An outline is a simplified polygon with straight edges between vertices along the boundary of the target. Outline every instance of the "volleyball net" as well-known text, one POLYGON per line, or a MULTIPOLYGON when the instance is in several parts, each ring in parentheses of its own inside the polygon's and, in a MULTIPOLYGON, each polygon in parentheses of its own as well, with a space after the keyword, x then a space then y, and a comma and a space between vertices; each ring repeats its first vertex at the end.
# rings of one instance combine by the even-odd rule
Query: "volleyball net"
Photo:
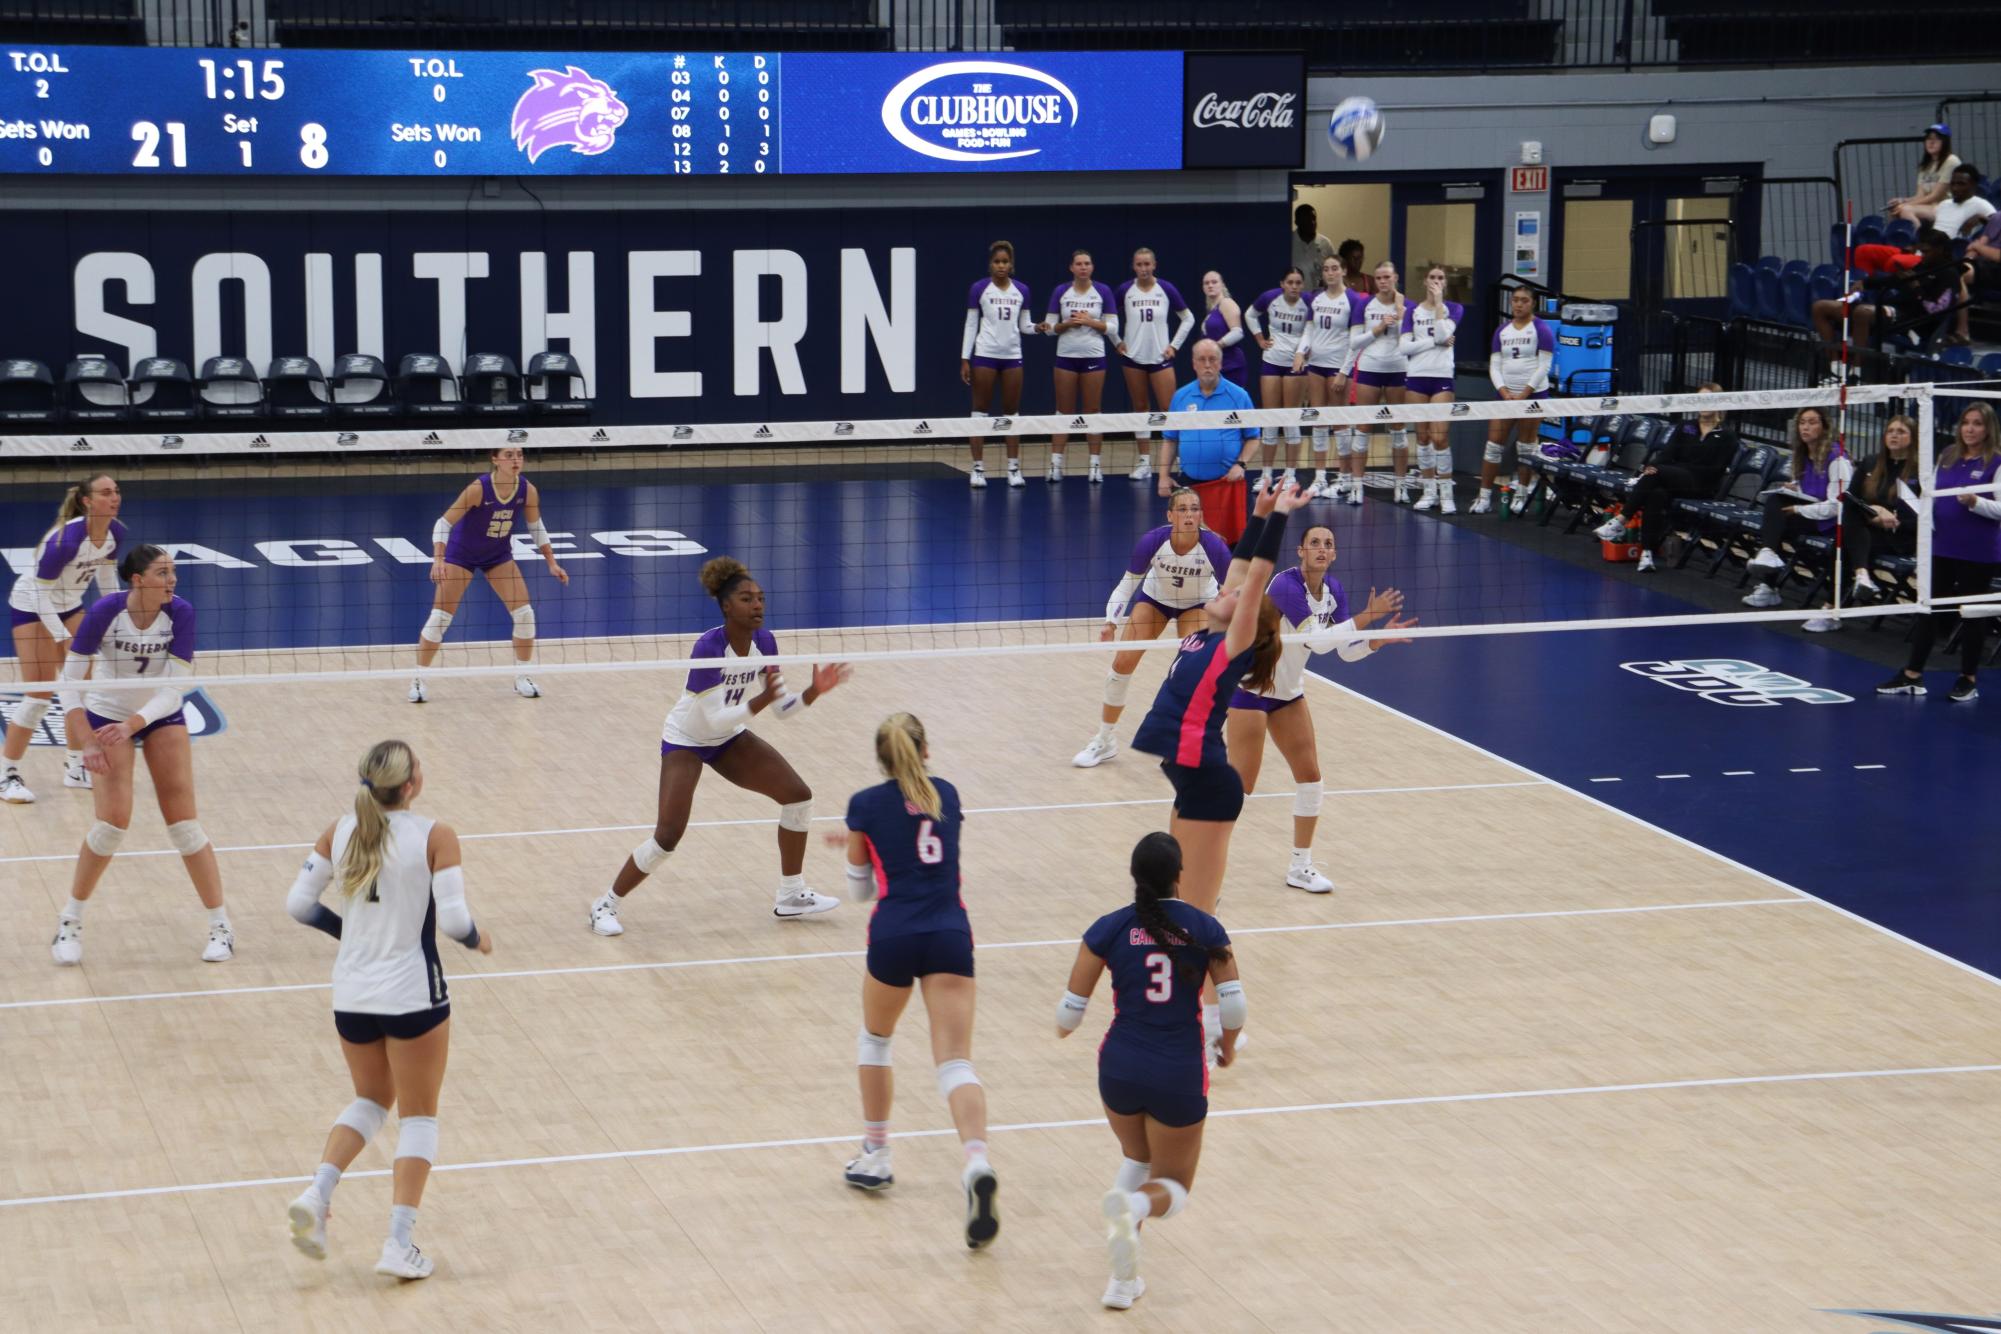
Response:
MULTIPOLYGON (((14 573, 28 573, 65 487, 99 471, 118 478, 129 539, 167 550, 199 619, 197 683, 407 677, 435 601, 433 526, 497 449, 522 448, 560 580, 519 512, 494 527, 515 558, 532 611, 534 669, 540 674, 686 667, 694 638, 720 619, 697 574, 711 556, 739 558, 762 586, 783 657, 815 659, 1172 649, 1177 637, 1106 643, 1107 612, 1144 536, 1171 521, 1156 481, 1130 477, 1142 448, 1158 461, 1165 432, 1220 427, 1264 435, 1303 485, 1337 468, 1342 436, 1366 442, 1364 503, 1323 495, 1292 516, 1282 569, 1310 526, 1330 529, 1351 611, 1362 611, 1371 589, 1399 589, 1416 627, 1366 633, 1419 639, 1722 622, 1893 617, 1958 602, 1992 604, 1992 592, 1935 599, 1930 585, 1936 462, 1977 390, 1914 385, 1549 400, 1257 410, 1230 415, 1126 413, 626 427, 579 425, 367 432, 287 431, 88 436, 85 454, 67 437, 6 438, 0 545, 14 573), (1854 541, 1867 509, 1843 504, 1834 523, 1797 528, 1778 542, 1781 570, 1753 570, 1765 497, 1794 491, 1792 422, 1806 409, 1823 412, 1862 484, 1880 454, 1892 416, 1909 415, 1919 484, 1879 501, 1900 523, 1854 541), (1697 506, 1671 505, 1655 578, 1634 577, 1638 523, 1623 543, 1595 538, 1650 457, 1691 431, 1700 412, 1723 414, 1742 443, 1723 482, 1697 506), (1425 439, 1451 451, 1457 514, 1396 503, 1396 445, 1404 443, 1414 501, 1425 439), (1494 508, 1470 513, 1496 422, 1507 431, 1494 508), (988 487, 969 488, 967 437, 985 437, 988 487), (1048 481, 1049 437, 1067 435, 1064 480, 1048 481), (1741 595, 1759 582, 1775 585, 1777 606, 1746 608, 1741 595), (1023 485, 1010 485, 1003 442, 1021 440, 1023 485), (1853 602, 1858 548, 1878 596, 1853 602), (1103 437, 1102 482, 1089 481, 1089 436, 1103 437), (1520 457, 1533 469, 1533 490, 1510 492, 1520 457)), ((482 578, 465 589, 430 676, 514 673, 522 624, 482 578)), ((1171 610, 1195 599, 1163 574, 1135 589, 1171 610)), ((1264 442, 1250 449, 1254 485, 1264 442)))

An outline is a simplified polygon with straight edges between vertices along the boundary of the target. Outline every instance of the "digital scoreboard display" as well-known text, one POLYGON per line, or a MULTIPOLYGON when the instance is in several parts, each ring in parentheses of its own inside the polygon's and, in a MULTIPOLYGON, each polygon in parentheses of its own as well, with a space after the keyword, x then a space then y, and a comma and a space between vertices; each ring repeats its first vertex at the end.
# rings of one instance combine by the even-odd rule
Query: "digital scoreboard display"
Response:
POLYGON ((0 174, 423 176, 652 175, 1169 170, 1181 167, 1182 55, 1176 52, 1005 55, 964 59, 902 54, 397 52, 22 46, 0 51, 0 174))

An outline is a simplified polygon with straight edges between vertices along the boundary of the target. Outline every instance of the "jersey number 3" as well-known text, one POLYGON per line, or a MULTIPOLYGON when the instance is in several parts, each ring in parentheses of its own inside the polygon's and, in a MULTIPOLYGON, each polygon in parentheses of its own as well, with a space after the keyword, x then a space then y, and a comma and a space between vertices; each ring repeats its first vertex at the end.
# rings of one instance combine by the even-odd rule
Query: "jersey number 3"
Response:
POLYGON ((917 855, 920 862, 927 865, 936 865, 944 860, 944 851, 941 839, 935 834, 932 820, 927 818, 920 823, 916 844, 917 855))
POLYGON ((1150 974, 1150 984, 1143 995, 1149 1002, 1164 1003, 1172 999, 1173 992, 1173 962, 1170 955, 1160 952, 1153 952, 1145 956, 1145 964, 1150 974))

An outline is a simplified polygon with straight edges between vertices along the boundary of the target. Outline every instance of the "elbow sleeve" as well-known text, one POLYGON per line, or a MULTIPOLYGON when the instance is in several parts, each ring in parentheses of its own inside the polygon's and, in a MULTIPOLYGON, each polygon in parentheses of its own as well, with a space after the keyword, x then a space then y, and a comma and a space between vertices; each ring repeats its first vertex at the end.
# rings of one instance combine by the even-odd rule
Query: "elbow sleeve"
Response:
POLYGON ((1142 584, 1142 576, 1128 572, 1114 589, 1106 605, 1105 619, 1108 623, 1123 625, 1128 618, 1128 611, 1132 598, 1142 584))
POLYGON ((1221 1025, 1225 1030, 1241 1030, 1248 1016, 1243 986, 1240 980, 1233 980, 1217 985, 1218 1008, 1221 1025))
POLYGON ((452 525, 446 518, 441 516, 434 525, 432 532, 432 541, 435 547, 444 547, 448 542, 452 525))
POLYGON ((1221 338, 1217 340, 1219 347, 1227 348, 1236 345, 1242 341, 1245 331, 1241 325, 1225 332, 1221 338))
POLYGON ((438 929, 454 940, 469 946, 476 945, 478 937, 465 897, 465 886, 462 866, 455 865, 433 872, 432 883, 438 929))

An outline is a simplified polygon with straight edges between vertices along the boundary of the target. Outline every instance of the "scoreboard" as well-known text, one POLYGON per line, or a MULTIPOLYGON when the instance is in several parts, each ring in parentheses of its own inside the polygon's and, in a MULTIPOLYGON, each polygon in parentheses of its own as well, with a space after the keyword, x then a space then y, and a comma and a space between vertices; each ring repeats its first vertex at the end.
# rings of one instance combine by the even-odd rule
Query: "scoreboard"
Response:
POLYGON ((1010 54, 972 58, 901 54, 353 51, 20 46, 0 51, 0 173, 246 176, 650 176, 856 172, 954 172, 1179 169, 1183 58, 1180 52, 1010 54))

